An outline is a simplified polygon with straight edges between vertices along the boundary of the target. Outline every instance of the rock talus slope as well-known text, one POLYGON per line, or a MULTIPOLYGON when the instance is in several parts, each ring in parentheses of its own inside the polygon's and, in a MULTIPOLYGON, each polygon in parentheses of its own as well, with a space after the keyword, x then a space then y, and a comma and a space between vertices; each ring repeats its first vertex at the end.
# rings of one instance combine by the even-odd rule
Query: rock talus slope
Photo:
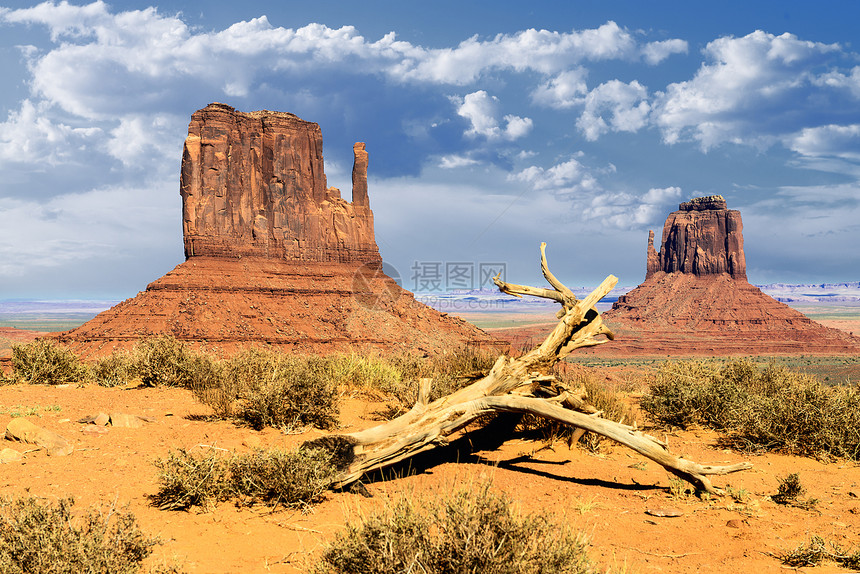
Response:
POLYGON ((148 286, 144 291, 58 338, 83 355, 98 356, 129 347, 142 338, 162 334, 229 353, 248 344, 267 344, 294 352, 313 353, 377 350, 416 350, 430 353, 461 345, 504 346, 473 325, 438 312, 422 304, 382 272, 382 261, 375 239, 367 185, 368 154, 363 143, 355 143, 352 202, 341 199, 339 190, 327 186, 322 153, 322 135, 318 125, 286 113, 264 111, 245 113, 216 102, 193 114, 183 152, 180 192, 183 200, 182 221, 186 261, 148 286))

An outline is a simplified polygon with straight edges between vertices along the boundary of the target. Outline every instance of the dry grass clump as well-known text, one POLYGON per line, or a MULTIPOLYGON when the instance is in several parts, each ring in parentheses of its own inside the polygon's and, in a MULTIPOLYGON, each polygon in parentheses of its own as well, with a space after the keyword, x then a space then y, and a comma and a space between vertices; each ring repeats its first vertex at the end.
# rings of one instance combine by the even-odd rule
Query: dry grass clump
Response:
POLYGON ((819 565, 823 561, 833 562, 843 567, 856 570, 860 567, 860 550, 847 551, 834 542, 827 542, 822 536, 812 535, 808 544, 802 544, 796 548, 781 554, 777 556, 783 564, 795 568, 799 568, 819 565))
POLYGON ((302 449, 291 451, 257 449, 247 454, 227 455, 212 449, 197 456, 180 448, 177 452, 171 451, 166 458, 157 460, 159 490, 153 497, 153 502, 162 509, 181 510, 198 507, 208 511, 218 502, 234 497, 242 498, 249 504, 256 502, 293 507, 318 502, 332 483, 335 471, 328 453, 320 449, 302 449))
POLYGON ((405 496, 388 505, 379 513, 349 526, 324 551, 314 570, 315 574, 356 574, 370 572, 385 574, 420 572, 430 574, 479 572, 483 574, 582 573, 593 571, 586 552, 586 538, 545 514, 522 515, 508 497, 492 490, 488 482, 480 485, 461 488, 441 497, 418 498, 405 496))
POLYGON ((217 417, 238 419, 258 429, 266 427, 289 428, 296 426, 312 425, 326 429, 337 425, 338 405, 337 382, 333 377, 332 361, 331 357, 295 356, 257 348, 246 350, 234 357, 219 364, 202 365, 198 367, 192 388, 197 399, 212 407, 217 417))
POLYGON ((662 365, 648 394, 642 398, 641 406, 656 423, 680 427, 698 424, 726 432, 728 444, 748 450, 778 450, 793 454, 818 457, 833 456, 860 460, 860 387, 826 386, 811 376, 790 371, 783 367, 772 365, 760 368, 748 360, 739 359, 723 364, 712 362, 668 362, 662 365))
POLYGON ((104 515, 92 509, 82 516, 73 516, 71 511, 74 504, 73 499, 62 499, 55 503, 44 503, 33 497, 14 499, 0 499, 0 573, 76 574, 82 572, 130 573, 138 571, 142 561, 151 554, 153 547, 159 543, 158 539, 145 536, 139 529, 134 515, 129 512, 114 512, 112 508, 104 515))
POLYGON ((88 374, 88 369, 75 354, 65 347, 60 345, 49 339, 38 339, 23 345, 12 345, 12 381, 33 384, 47 384, 54 385, 78 382, 86 378, 88 374))

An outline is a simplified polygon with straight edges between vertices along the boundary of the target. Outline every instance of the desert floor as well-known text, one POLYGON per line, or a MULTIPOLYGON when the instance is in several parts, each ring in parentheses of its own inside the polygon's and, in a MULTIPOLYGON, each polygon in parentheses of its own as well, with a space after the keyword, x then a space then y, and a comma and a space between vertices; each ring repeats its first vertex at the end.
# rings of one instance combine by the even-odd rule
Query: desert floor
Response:
MULTIPOLYGON (((273 428, 259 432, 229 422, 206 420, 209 409, 195 400, 189 390, 165 388, 104 388, 96 386, 10 386, 0 386, 0 424, 3 429, 14 415, 20 415, 71 440, 76 448, 70 456, 51 456, 18 443, 0 440, 0 448, 10 447, 25 453, 22 461, 0 465, 0 496, 34 495, 49 500, 73 496, 80 507, 128 506, 148 534, 157 535, 164 541, 147 563, 174 562, 189 572, 305 572, 323 547, 347 522, 372 512, 396 496, 437 496, 457 485, 486 480, 512 497, 524 511, 552 511, 591 538, 590 556, 602 569, 633 572, 781 572, 787 570, 774 555, 790 550, 818 535, 847 547, 860 547, 860 465, 840 460, 822 461, 776 454, 752 455, 722 448, 717 434, 703 429, 678 432, 650 431, 667 440, 672 451, 701 463, 722 464, 751 461, 753 469, 714 479, 715 486, 732 489, 736 496, 700 497, 670 493, 670 476, 663 468, 623 447, 606 442, 598 455, 561 443, 549 444, 523 436, 507 436, 501 445, 488 443, 476 428, 466 430, 461 438, 366 482, 371 498, 349 492, 330 492, 322 503, 300 510, 222 503, 210 512, 159 511, 149 499, 158 489, 154 460, 174 449, 202 450, 212 447, 240 452, 259 446, 289 448, 323 433, 313 429, 289 435, 273 428), (777 505, 769 497, 777 492, 778 479, 796 472, 808 490, 806 496, 819 499, 813 510, 777 505), (76 423, 77 419, 102 411, 151 416, 152 422, 139 429, 108 428, 105 434, 93 434, 94 426, 76 423), (667 508, 679 511, 676 517, 654 516, 667 508)), ((618 390, 635 406, 647 388, 648 364, 619 361, 584 366, 609 387, 618 390)), ((340 431, 349 432, 377 424, 381 404, 361 395, 343 396, 340 431)), ((831 318, 843 328, 860 332, 860 316, 831 318)), ((799 570, 819 573, 847 571, 831 564, 799 570)))

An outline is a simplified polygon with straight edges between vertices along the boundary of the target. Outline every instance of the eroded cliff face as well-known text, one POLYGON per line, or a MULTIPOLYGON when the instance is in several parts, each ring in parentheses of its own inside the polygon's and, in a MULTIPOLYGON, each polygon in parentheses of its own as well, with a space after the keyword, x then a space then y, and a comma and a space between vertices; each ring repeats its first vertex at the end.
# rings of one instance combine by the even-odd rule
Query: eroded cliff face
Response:
POLYGON ((215 103, 193 113, 183 152, 180 192, 183 200, 183 233, 186 258, 202 256, 235 257, 253 256, 301 261, 382 263, 374 237, 373 218, 367 195, 367 177, 368 155, 362 142, 355 145, 353 202, 342 200, 339 189, 327 187, 322 150, 322 134, 318 124, 304 121, 293 114, 267 111, 242 113, 227 105, 215 103))
POLYGON ((647 266, 646 279, 658 272, 672 273, 676 272, 692 274, 698 276, 725 273, 736 279, 746 278, 746 266, 743 248, 742 223, 740 211, 728 209, 723 196, 708 196, 680 204, 679 210, 671 213, 664 224, 660 253, 655 251, 653 244, 653 231, 649 235, 647 253, 647 266))

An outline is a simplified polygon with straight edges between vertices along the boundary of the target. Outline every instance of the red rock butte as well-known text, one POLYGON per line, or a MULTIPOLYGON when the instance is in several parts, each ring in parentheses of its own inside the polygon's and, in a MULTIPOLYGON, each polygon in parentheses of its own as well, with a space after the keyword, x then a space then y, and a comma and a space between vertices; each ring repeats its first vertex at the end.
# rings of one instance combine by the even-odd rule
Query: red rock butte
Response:
POLYGON ((653 232, 648 233, 646 278, 643 283, 619 299, 602 317, 616 331, 617 339, 605 349, 595 348, 594 353, 727 355, 732 354, 756 355, 789 353, 836 354, 860 352, 860 339, 842 331, 826 327, 766 295, 747 281, 740 211, 728 209, 724 197, 717 195, 681 203, 678 210, 669 214, 663 229, 661 249, 656 253, 653 244, 653 232))
POLYGON ((184 147, 181 172, 182 220, 186 261, 147 286, 146 290, 106 311, 80 327, 58 337, 83 356, 101 356, 119 348, 128 348, 142 338, 162 334, 229 353, 249 344, 266 344, 293 352, 316 353, 377 350, 415 350, 430 353, 465 344, 496 346, 500 344, 475 326, 421 304, 382 271, 382 261, 375 239, 367 185, 368 154, 363 143, 355 143, 352 202, 343 199, 338 188, 328 187, 324 170, 321 127, 289 113, 262 111, 243 113, 225 104, 215 103, 193 113, 184 147))

